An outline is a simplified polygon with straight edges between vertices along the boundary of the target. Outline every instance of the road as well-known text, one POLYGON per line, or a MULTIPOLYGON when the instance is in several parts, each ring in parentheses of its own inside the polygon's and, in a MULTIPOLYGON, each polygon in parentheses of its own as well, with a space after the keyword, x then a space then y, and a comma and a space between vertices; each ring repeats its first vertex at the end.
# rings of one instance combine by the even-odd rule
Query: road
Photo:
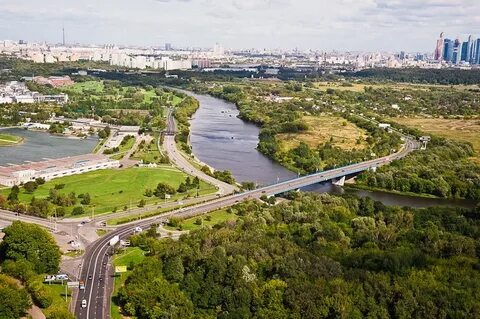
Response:
POLYGON ((187 208, 175 210, 162 215, 144 219, 139 222, 134 222, 117 229, 94 243, 89 247, 85 256, 81 277, 87 282, 86 290, 80 292, 75 311, 77 318, 109 318, 109 308, 110 296, 112 289, 112 279, 109 275, 112 271, 108 264, 109 239, 116 235, 123 239, 128 237, 132 234, 135 227, 147 228, 158 223, 160 218, 177 217, 185 218, 195 216, 233 205, 238 202, 251 199, 257 199, 264 195, 270 196, 301 188, 305 186, 338 178, 381 166, 403 157, 417 148, 417 142, 407 139, 405 144, 399 152, 385 157, 359 163, 293 179, 288 181, 264 187, 259 189, 238 194, 230 195, 187 208), (81 308, 80 304, 82 299, 87 300, 87 308, 81 308))

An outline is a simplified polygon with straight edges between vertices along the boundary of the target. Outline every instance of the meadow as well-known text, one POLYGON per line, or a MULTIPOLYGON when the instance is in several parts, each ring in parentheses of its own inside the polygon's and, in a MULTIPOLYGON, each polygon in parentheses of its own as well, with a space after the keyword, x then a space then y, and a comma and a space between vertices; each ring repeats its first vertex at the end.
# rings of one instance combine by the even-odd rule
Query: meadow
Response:
MULTIPOLYGON (((89 206, 84 206, 86 215, 92 214, 94 209, 95 214, 100 214, 124 209, 124 207, 137 207, 141 199, 145 200, 147 205, 164 202, 164 200, 154 196, 148 197, 144 195, 146 189, 155 189, 158 183, 165 183, 177 188, 186 179, 187 175, 180 171, 169 166, 165 166, 158 168, 131 168, 120 170, 100 170, 83 174, 64 177, 52 180, 40 186, 33 193, 29 194, 22 187, 19 196, 19 200, 25 203, 29 203, 33 197, 40 199, 48 198, 50 189, 55 187, 55 185, 64 184, 64 188, 60 189, 60 193, 67 194, 74 191, 77 196, 84 193, 89 193, 91 198, 91 202, 89 206)), ((199 195, 210 194, 216 192, 216 188, 208 183, 200 182, 199 195)), ((176 194, 170 197, 169 201, 173 201, 196 195, 196 190, 191 190, 186 193, 176 194)), ((8 196, 10 189, 5 189, 0 191, 0 195, 8 196)), ((68 207, 66 211, 66 216, 70 215, 73 207, 68 207)), ((77 207, 81 200, 78 199, 77 207)))
POLYGON ((451 119, 429 118, 392 118, 391 120, 403 125, 418 129, 427 133, 438 136, 458 141, 472 143, 476 153, 474 160, 480 163, 480 119, 451 119))
POLYGON ((294 148, 300 144, 300 142, 304 142, 312 148, 315 148, 319 145, 328 142, 345 150, 362 149, 366 146, 365 140, 367 136, 366 132, 352 123, 342 118, 333 116, 323 116, 307 116, 303 117, 303 121, 308 125, 308 130, 303 132, 282 134, 278 134, 277 137, 281 143, 282 147, 286 150, 294 148), (357 140, 361 140, 360 144, 357 144, 357 140))

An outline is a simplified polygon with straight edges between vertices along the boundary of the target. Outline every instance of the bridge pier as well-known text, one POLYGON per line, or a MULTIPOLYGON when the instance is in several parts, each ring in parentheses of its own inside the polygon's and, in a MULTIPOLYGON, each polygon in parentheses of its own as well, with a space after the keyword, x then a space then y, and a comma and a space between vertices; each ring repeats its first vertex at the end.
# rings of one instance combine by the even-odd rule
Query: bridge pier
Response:
POLYGON ((342 177, 338 180, 332 182, 333 185, 342 186, 344 186, 346 177, 344 176, 342 177))

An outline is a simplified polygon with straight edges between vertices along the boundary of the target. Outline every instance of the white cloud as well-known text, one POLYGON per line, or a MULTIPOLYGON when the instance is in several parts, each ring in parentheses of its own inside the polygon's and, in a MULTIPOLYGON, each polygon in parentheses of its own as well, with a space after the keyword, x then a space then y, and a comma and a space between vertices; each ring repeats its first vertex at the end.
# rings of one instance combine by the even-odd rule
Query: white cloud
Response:
POLYGON ((470 33, 480 36, 480 1, 476 0, 263 0, 85 0, 78 1, 62 0, 24 0, 20 1, 0 0, 0 38, 59 41, 61 25, 65 25, 69 41, 81 42, 159 45, 168 42, 184 46, 209 46, 218 41, 229 47, 255 47, 333 49, 357 49, 432 50, 435 39, 442 30, 449 37, 464 36, 470 33))

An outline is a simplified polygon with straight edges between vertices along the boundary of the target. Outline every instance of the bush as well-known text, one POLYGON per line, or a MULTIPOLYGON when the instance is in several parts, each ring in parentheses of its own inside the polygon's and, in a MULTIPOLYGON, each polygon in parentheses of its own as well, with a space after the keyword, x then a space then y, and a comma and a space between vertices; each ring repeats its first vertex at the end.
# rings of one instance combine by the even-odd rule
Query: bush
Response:
POLYGON ((76 206, 72 211, 72 215, 76 216, 79 215, 83 214, 85 212, 83 207, 81 206, 76 206))
POLYGON ((181 222, 181 219, 180 219, 176 217, 171 217, 168 222, 168 226, 173 227, 179 227, 181 222))
POLYGON ((32 181, 29 181, 23 185, 23 187, 27 193, 32 193, 36 190, 38 186, 36 182, 32 181))

